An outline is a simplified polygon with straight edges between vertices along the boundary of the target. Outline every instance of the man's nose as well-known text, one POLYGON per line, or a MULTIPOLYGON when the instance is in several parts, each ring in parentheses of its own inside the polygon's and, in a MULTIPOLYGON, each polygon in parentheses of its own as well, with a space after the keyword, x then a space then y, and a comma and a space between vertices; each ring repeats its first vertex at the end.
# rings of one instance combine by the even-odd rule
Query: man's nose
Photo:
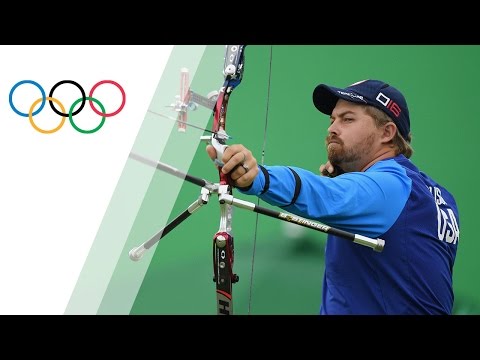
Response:
POLYGON ((333 134, 338 135, 338 128, 336 124, 334 123, 336 122, 332 122, 328 128, 328 130, 327 128, 328 134, 333 134))

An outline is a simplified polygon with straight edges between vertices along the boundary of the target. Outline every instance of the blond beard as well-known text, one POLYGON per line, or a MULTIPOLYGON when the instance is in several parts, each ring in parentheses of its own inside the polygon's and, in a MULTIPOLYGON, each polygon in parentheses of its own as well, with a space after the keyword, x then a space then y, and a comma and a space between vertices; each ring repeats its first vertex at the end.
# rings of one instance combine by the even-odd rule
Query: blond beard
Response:
POLYGON ((345 171, 359 171, 361 168, 361 163, 366 163, 365 158, 369 155, 375 138, 375 134, 370 134, 361 141, 352 146, 348 147, 342 142, 340 144, 336 143, 332 146, 328 146, 329 137, 326 138, 328 159, 332 165, 337 165, 345 171))

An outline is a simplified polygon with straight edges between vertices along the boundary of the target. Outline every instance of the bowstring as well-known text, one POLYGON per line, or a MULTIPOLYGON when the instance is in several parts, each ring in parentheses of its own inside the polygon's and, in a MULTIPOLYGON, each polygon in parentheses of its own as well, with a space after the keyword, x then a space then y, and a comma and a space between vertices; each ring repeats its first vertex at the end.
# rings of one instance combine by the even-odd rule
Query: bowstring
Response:
MULTIPOLYGON (((266 144, 266 137, 268 125, 269 104, 272 69, 273 45, 270 45, 269 74, 267 88, 267 93, 266 110, 264 131, 264 135, 262 148, 261 163, 262 167, 264 164, 266 144)), ((259 219, 259 215, 260 214, 256 213, 256 217, 254 237, 251 266, 250 279, 249 297, 248 306, 248 315, 252 314, 251 313, 253 282, 254 267, 257 237, 259 219)), ((257 198, 257 205, 261 204, 260 203, 260 198, 257 198)))

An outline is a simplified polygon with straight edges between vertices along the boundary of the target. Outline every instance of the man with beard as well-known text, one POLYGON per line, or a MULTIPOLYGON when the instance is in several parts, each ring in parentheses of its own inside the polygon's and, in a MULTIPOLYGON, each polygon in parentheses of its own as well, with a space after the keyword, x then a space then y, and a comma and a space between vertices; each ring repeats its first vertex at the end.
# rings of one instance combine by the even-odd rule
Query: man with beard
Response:
POLYGON ((211 158, 223 161, 222 171, 230 176, 236 187, 244 194, 254 195, 271 204, 297 215, 321 222, 345 231, 385 240, 385 247, 381 253, 364 246, 328 235, 325 253, 325 267, 320 314, 451 314, 454 300, 452 275, 459 238, 459 215, 454 197, 448 190, 417 168, 410 159, 412 155, 409 112, 405 98, 397 89, 380 80, 362 80, 343 89, 320 84, 313 91, 313 103, 319 111, 331 117, 326 140, 328 162, 320 166, 321 176, 297 167, 259 165, 250 150, 239 144, 227 147, 221 155, 210 144, 206 149, 211 158))

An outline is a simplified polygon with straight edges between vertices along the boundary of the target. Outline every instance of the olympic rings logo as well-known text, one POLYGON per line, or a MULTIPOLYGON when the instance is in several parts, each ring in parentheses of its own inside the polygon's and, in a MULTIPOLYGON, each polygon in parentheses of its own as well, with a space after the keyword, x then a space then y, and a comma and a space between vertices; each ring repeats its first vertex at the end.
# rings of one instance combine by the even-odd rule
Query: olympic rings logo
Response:
POLYGON ((41 133, 48 134, 54 133, 61 129, 64 124, 67 116, 73 128, 80 133, 89 134, 97 132, 104 124, 107 117, 112 117, 121 112, 125 105, 126 99, 126 95, 122 86, 113 80, 103 80, 96 83, 92 88, 87 97, 83 88, 76 82, 72 80, 63 80, 56 83, 51 89, 47 98, 44 88, 40 84, 32 80, 23 80, 16 83, 9 92, 9 102, 10 106, 15 113, 20 116, 29 118, 30 123, 35 130, 41 133), (94 92, 101 84, 111 84, 118 88, 121 93, 122 99, 121 104, 118 109, 111 113, 107 113, 103 104, 97 99, 92 96, 94 92), (16 108, 13 102, 13 95, 16 89, 23 84, 29 84, 33 85, 40 90, 42 97, 35 100, 29 109, 28 113, 23 113, 16 108), (81 93, 81 97, 74 101, 67 112, 63 104, 53 96, 54 91, 62 84, 69 84, 73 85, 79 89, 81 93), (82 129, 75 123, 73 117, 81 112, 84 107, 87 100, 88 100, 91 108, 97 115, 101 116, 101 121, 97 126, 91 129, 82 129), (60 123, 55 127, 51 129, 42 129, 36 124, 33 117, 42 111, 47 101, 54 112, 61 117, 60 123), (101 110, 101 112, 92 104, 96 103, 101 110), (36 111, 35 108, 41 102, 40 106, 36 111), (80 106, 75 110, 76 106, 81 102, 80 106), (61 111, 56 108, 55 104, 59 107, 61 111))

